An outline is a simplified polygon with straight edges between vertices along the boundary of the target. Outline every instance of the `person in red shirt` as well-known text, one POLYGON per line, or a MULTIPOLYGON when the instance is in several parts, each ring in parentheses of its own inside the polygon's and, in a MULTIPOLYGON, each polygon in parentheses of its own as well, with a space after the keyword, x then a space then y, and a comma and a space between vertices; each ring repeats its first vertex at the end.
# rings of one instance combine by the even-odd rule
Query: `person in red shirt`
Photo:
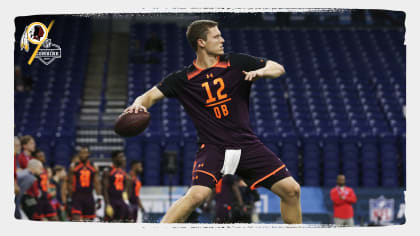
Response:
POLYGON ((29 135, 25 135, 27 136, 23 136, 20 141, 21 141, 22 151, 18 157, 18 161, 21 169, 25 169, 27 166, 29 160, 33 158, 31 154, 31 153, 35 151, 36 145, 35 141, 33 137, 29 135))
POLYGON ((16 172, 20 170, 20 166, 18 161, 18 157, 21 151, 21 143, 18 137, 15 136, 14 139, 14 170, 15 194, 17 195, 19 192, 19 187, 17 183, 17 176, 16 172))
POLYGON ((333 203, 334 217, 334 223, 339 226, 354 226, 354 222, 353 217, 354 214, 352 205, 356 203, 357 199, 356 195, 352 188, 345 186, 345 176, 341 174, 337 176, 337 186, 331 189, 330 193, 330 197, 333 203))
POLYGON ((14 139, 14 183, 15 203, 15 218, 17 219, 21 219, 21 215, 19 210, 20 206, 20 203, 17 197, 19 195, 20 191, 20 190, 17 179, 17 171, 21 169, 20 168, 17 158, 21 150, 21 144, 19 138, 15 136, 14 139))

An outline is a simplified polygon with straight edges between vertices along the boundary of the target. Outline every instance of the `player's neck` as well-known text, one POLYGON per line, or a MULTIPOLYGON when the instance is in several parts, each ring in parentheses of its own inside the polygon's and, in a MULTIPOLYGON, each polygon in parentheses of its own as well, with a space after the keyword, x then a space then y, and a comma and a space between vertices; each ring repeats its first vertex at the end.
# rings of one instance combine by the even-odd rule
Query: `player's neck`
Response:
POLYGON ((214 55, 210 55, 205 52, 201 51, 199 52, 197 52, 197 56, 195 61, 194 62, 196 67, 200 68, 198 69, 203 69, 203 70, 214 66, 214 65, 218 63, 219 57, 219 56, 214 55))
POLYGON ((25 156, 31 156, 31 152, 27 150, 24 150, 23 152, 25 156))

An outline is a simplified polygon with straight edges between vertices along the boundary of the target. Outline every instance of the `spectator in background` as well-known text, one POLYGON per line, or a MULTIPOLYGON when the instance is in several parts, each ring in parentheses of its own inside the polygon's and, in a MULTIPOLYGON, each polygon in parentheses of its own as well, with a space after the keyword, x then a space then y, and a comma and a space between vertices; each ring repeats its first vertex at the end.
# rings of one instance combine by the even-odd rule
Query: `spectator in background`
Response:
POLYGON ((162 41, 157 35, 155 32, 151 32, 151 37, 147 39, 145 43, 146 59, 147 63, 156 64, 160 63, 160 59, 158 59, 162 56, 160 54, 163 50, 163 45, 162 41))
POLYGON ((130 164, 130 169, 129 174, 132 180, 132 187, 131 193, 129 197, 130 217, 133 222, 137 222, 138 213, 138 209, 142 210, 142 214, 145 214, 145 210, 139 197, 140 195, 140 190, 142 186, 142 182, 140 181, 138 177, 143 171, 143 167, 142 162, 134 160, 130 164))
POLYGON ((20 152, 21 148, 21 146, 19 138, 15 136, 14 139, 14 183, 15 203, 15 218, 17 219, 21 219, 21 216, 19 208, 20 208, 19 204, 18 195, 20 191, 20 190, 17 179, 17 173, 20 169, 20 167, 18 161, 18 156, 20 152))
POLYGON ((254 222, 255 223, 259 221, 258 219, 258 215, 254 215, 255 209, 255 202, 259 201, 260 199, 259 195, 256 189, 252 190, 247 186, 247 185, 241 178, 239 181, 239 190, 240 190, 244 206, 243 211, 243 212, 240 217, 239 222, 242 223, 250 223, 254 222))
POLYGON ((18 161, 21 169, 25 169, 27 166, 29 160, 33 158, 32 153, 33 152, 35 151, 36 145, 35 141, 32 136, 28 135, 24 136, 23 136, 20 141, 23 150, 18 157, 18 161))
POLYGON ((18 161, 18 157, 21 151, 21 144, 19 138, 15 136, 14 139, 14 171, 15 189, 15 193, 16 195, 19 191, 19 188, 17 182, 17 175, 16 173, 20 170, 20 166, 18 161))
POLYGON ((48 191, 49 185, 49 181, 47 169, 46 164, 46 160, 44 152, 40 150, 36 150, 33 154, 35 159, 41 162, 44 166, 42 173, 37 176, 37 181, 34 182, 34 188, 38 189, 40 193, 38 198, 34 216, 33 215, 34 220, 39 220, 46 221, 44 220, 53 221, 58 221, 57 214, 54 208, 50 201, 51 200, 51 196, 48 191))
POLYGON ((75 166, 77 162, 78 163, 80 161, 79 157, 79 153, 76 153, 78 154, 73 155, 72 160, 71 158, 70 168, 75 166))
POLYGON ((20 190, 19 194, 17 196, 17 200, 20 204, 24 213, 29 219, 33 219, 33 217, 37 203, 37 200, 39 196, 39 192, 35 184, 37 177, 41 174, 43 170, 43 166, 41 162, 35 159, 33 159, 28 162, 27 168, 21 171, 17 172, 17 180, 20 190))
POLYGON ((32 89, 32 81, 31 77, 23 75, 21 68, 18 64, 16 67, 15 65, 14 76, 15 90, 21 92, 26 91, 24 90, 28 91, 32 89))
POLYGON ((354 220, 353 218, 354 214, 352 204, 356 204, 357 198, 352 188, 345 186, 345 176, 341 174, 337 176, 337 186, 331 189, 330 193, 330 197, 333 203, 334 219, 334 223, 339 226, 354 226, 354 220))
POLYGON ((135 63, 139 64, 141 63, 145 63, 145 56, 141 46, 141 41, 137 39, 133 42, 135 42, 134 46, 133 55, 132 53, 132 58, 134 62, 135 63))
POLYGON ((66 189, 64 185, 66 178, 66 172, 64 167, 59 165, 56 165, 52 170, 51 176, 49 175, 50 184, 49 188, 49 192, 52 197, 51 202, 53 206, 56 211, 59 218, 62 221, 66 220, 65 214, 65 210, 63 202, 65 202, 65 195, 66 189))
POLYGON ((128 194, 130 197, 132 189, 128 187, 131 186, 131 178, 124 170, 126 159, 123 151, 114 151, 111 153, 112 161, 112 167, 110 171, 105 171, 103 177, 103 182, 104 186, 103 189, 105 204, 105 220, 114 222, 129 221, 129 210, 128 206, 125 201, 125 197, 122 196, 128 194))
POLYGON ((214 222, 217 223, 232 223, 239 222, 239 219, 243 212, 244 206, 241 194, 239 188, 239 183, 237 179, 234 175, 228 175, 224 176, 215 186, 215 200, 216 204, 215 206, 216 210, 214 222))
POLYGON ((23 92, 24 90, 24 82, 23 77, 20 66, 15 66, 14 71, 14 86, 16 91, 23 92))
POLYGON ((163 50, 163 44, 161 40, 154 31, 153 33, 152 31, 151 36, 151 37, 146 40, 145 46, 145 50, 147 51, 162 52, 163 50))
POLYGON ((101 194, 101 190, 98 171, 91 163, 89 160, 90 153, 88 147, 85 146, 80 149, 78 156, 79 158, 79 162, 76 162, 70 169, 68 178, 69 182, 67 188, 71 194, 72 204, 71 202, 72 207, 71 212, 73 222, 74 221, 92 221, 96 216, 96 211, 94 198, 93 193, 94 188, 98 196, 101 194))
MULTIPOLYGON (((46 160, 45 153, 42 151, 38 149, 37 149, 32 153, 33 157, 34 158, 40 161, 43 165, 45 169, 46 175, 47 173, 47 169, 51 167, 45 167, 47 166, 46 164, 46 160)), ((50 170, 51 172, 51 169, 50 170)))

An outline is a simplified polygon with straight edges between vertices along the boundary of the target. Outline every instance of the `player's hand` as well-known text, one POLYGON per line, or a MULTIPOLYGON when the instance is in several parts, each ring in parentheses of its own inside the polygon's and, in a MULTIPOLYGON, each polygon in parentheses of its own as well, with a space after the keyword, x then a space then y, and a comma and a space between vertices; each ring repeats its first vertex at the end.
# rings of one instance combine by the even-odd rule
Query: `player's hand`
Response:
POLYGON ((147 108, 142 105, 133 103, 131 106, 127 107, 124 111, 124 113, 138 113, 139 111, 143 111, 147 112, 147 108))
POLYGON ((245 76, 244 80, 252 82, 256 81, 257 79, 263 77, 263 71, 261 70, 256 70, 254 71, 248 71, 250 72, 242 71, 242 72, 245 76))
POLYGON ((20 192, 20 188, 16 182, 15 181, 14 190, 15 195, 18 195, 20 192))

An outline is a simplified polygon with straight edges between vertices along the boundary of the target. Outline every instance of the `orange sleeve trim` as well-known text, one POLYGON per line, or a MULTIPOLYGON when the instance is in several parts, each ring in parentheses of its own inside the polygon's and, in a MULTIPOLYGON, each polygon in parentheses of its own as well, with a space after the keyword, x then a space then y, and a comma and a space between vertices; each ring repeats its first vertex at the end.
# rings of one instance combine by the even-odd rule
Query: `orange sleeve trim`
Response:
POLYGON ((188 81, 189 80, 190 80, 202 72, 202 70, 197 70, 195 71, 187 74, 188 81))
POLYGON ((215 176, 212 174, 206 171, 200 170, 196 170, 192 172, 201 172, 208 175, 212 177, 216 183, 218 182, 215 176))
POLYGON ((252 190, 253 190, 257 187, 254 187, 259 183, 263 181, 276 173, 285 167, 285 164, 283 164, 283 165, 267 175, 253 183, 250 188, 252 190))
POLYGON ((94 167, 89 164, 89 165, 86 166, 91 170, 91 171, 95 173, 96 171, 94 167))
POLYGON ((79 163, 74 169, 73 171, 75 172, 79 170, 83 165, 82 163, 79 163))
POLYGON ((230 66, 230 61, 221 61, 215 65, 215 67, 226 68, 230 66))

